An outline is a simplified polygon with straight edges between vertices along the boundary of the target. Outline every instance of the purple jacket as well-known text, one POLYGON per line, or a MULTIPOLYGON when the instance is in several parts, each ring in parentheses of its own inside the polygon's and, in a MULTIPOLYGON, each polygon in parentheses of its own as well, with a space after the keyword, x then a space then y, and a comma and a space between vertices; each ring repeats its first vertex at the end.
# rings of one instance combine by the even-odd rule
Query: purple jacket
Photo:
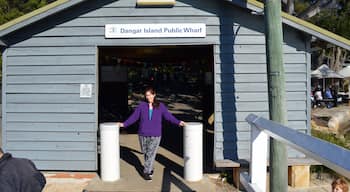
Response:
POLYGON ((126 127, 127 127, 134 123, 138 120, 140 120, 138 134, 142 136, 161 136, 162 132, 162 117, 168 121, 174 124, 179 125, 180 121, 173 116, 167 109, 163 103, 160 103, 159 107, 157 108, 153 108, 153 111, 151 121, 149 118, 149 110, 148 103, 144 102, 141 102, 137 107, 130 117, 123 123, 125 128, 126 127))

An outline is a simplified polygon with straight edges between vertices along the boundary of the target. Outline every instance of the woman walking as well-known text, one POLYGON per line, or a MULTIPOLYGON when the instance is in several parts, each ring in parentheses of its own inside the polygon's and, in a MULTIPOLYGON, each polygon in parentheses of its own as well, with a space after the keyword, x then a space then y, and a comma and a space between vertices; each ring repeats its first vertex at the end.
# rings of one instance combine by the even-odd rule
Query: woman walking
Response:
POLYGON ((144 166, 143 175, 144 179, 148 181, 152 181, 153 170, 153 166, 157 151, 160 143, 162 132, 162 118, 172 123, 180 126, 184 126, 185 122, 179 120, 174 117, 168 110, 164 104, 157 101, 156 97, 156 93, 154 89, 150 87, 145 89, 144 95, 146 101, 140 103, 132 114, 126 121, 122 123, 118 122, 119 127, 128 127, 140 119, 138 134, 142 153, 144 154, 144 166))

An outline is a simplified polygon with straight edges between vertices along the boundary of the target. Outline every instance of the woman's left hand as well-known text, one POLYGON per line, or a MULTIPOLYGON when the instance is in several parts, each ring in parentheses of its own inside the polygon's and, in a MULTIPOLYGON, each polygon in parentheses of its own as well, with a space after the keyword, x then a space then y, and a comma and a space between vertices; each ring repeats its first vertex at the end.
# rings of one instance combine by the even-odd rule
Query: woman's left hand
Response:
POLYGON ((183 126, 182 127, 186 125, 187 124, 183 121, 180 121, 179 126, 183 126))

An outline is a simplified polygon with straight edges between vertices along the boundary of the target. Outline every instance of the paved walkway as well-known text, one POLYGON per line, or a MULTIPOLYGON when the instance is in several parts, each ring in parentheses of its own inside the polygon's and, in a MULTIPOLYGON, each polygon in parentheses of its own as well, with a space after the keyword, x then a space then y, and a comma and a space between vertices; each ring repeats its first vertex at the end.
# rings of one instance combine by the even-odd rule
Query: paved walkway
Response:
MULTIPOLYGON (((214 178, 218 175, 213 175, 205 174, 203 179, 198 182, 188 182, 183 179, 183 159, 177 155, 160 146, 156 160, 154 178, 152 182, 147 182, 143 180, 140 174, 142 167, 143 157, 140 151, 137 135, 133 134, 121 135, 120 139, 121 151, 121 159, 120 163, 121 169, 121 178, 119 181, 110 183, 101 181, 99 176, 94 172, 89 173, 67 172, 44 172, 47 179, 47 184, 45 187, 44 192, 81 192, 85 189, 86 192, 93 192, 140 191, 197 191, 209 191, 226 192, 237 191, 233 186, 221 182, 214 178)), ((330 184, 333 180, 328 176, 324 176, 322 180, 315 179, 312 175, 311 184, 310 188, 301 188, 297 189, 289 187, 288 191, 293 192, 324 192, 331 191, 330 184)))
POLYGON ((289 186, 288 189, 289 192, 331 192, 331 184, 333 179, 328 173, 324 173, 320 174, 322 175, 321 179, 317 179, 317 173, 312 173, 310 177, 310 186, 306 188, 293 188, 289 186))
POLYGON ((120 169, 121 179, 115 182, 102 182, 99 177, 97 177, 91 181, 85 189, 89 192, 100 192, 129 191, 141 191, 145 192, 150 191, 200 191, 206 192, 207 191, 237 191, 233 187, 220 185, 216 184, 216 180, 209 177, 209 175, 205 175, 201 181, 197 182, 188 182, 183 179, 183 158, 178 156, 162 147, 159 148, 155 164, 155 171, 152 182, 145 181, 141 176, 143 160, 143 156, 140 152, 138 138, 137 134, 130 134, 128 135, 122 135, 120 138, 121 154, 120 169))

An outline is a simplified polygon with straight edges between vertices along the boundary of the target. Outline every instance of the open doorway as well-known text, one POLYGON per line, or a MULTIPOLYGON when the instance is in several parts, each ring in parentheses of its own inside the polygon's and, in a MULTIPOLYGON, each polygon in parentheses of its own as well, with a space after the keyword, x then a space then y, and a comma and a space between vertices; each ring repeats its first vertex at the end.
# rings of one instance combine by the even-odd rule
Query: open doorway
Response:
MULTIPOLYGON (((200 45, 186 46, 182 45, 180 46, 145 46, 103 47, 99 47, 99 87, 98 100, 99 104, 98 109, 99 123, 113 121, 111 122, 124 121, 131 114, 139 102, 143 100, 143 91, 146 86, 153 86, 157 92, 157 98, 166 105, 171 113, 175 115, 178 119, 189 122, 191 121, 202 122, 204 126, 203 150, 205 171, 212 167, 213 155, 213 125, 208 125, 208 118, 214 113, 214 79, 213 68, 214 64, 213 53, 213 46, 209 45, 200 45)), ((181 157, 183 156, 183 133, 181 129, 164 121, 161 146, 181 157)), ((122 132, 122 134, 137 133, 138 125, 136 124, 122 132)))

